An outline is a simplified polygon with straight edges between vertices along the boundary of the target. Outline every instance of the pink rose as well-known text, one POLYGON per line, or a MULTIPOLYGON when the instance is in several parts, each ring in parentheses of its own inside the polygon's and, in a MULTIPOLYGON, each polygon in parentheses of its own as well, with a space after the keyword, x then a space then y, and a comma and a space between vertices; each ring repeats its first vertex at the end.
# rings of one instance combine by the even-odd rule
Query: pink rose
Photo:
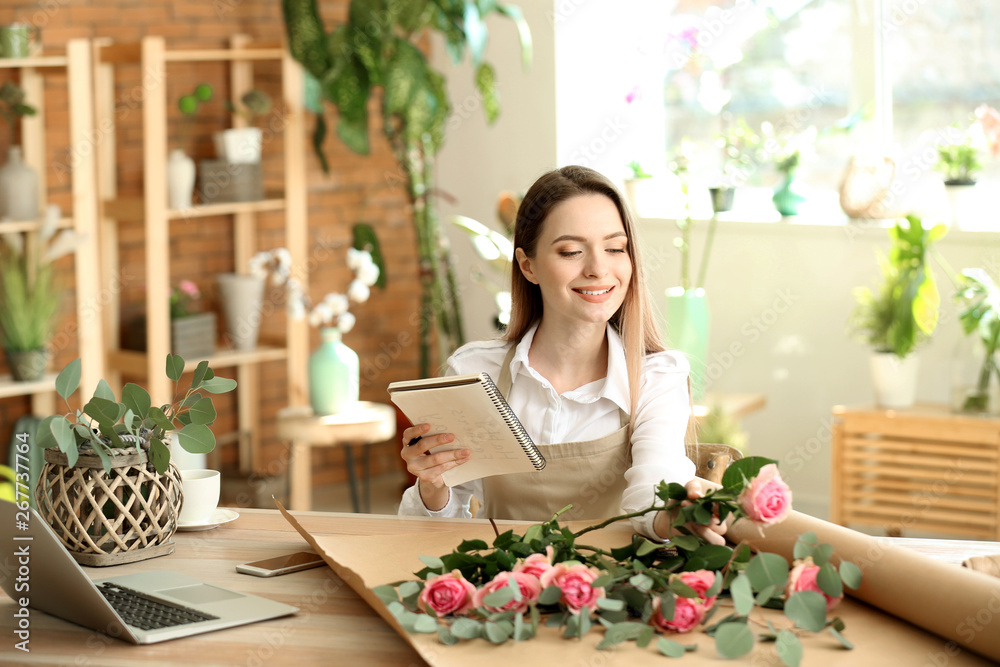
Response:
POLYGON ((811 558, 807 558, 793 567, 788 576, 787 589, 788 596, 795 592, 810 591, 820 593, 826 600, 827 611, 831 610, 838 605, 843 596, 831 597, 821 590, 816 580, 820 567, 815 565, 811 558))
POLYGON ((782 480, 775 464, 767 464, 761 468, 757 476, 753 478, 741 494, 739 500, 742 507, 748 518, 755 523, 765 526, 780 522, 791 512, 791 492, 786 483, 782 480))
POLYGON ((418 606, 425 611, 431 610, 439 616, 454 614, 463 614, 471 608, 473 597, 476 591, 475 587, 463 577, 460 571, 456 569, 450 573, 437 576, 427 581, 418 599, 418 606))
POLYGON ((670 620, 665 619, 661 613, 661 599, 657 595, 653 600, 653 608, 654 612, 650 620, 655 628, 681 633, 689 632, 702 622, 705 616, 706 608, 695 599, 676 596, 675 601, 674 617, 670 620))
POLYGON ((706 597, 706 592, 711 588, 715 581, 715 573, 711 571, 702 569, 697 571, 683 572, 678 575, 681 581, 698 593, 697 601, 702 604, 706 611, 712 608, 716 600, 716 596, 706 597))
POLYGON ((558 586, 562 593, 560 600, 572 614, 579 614, 583 609, 594 610, 597 604, 597 600, 605 596, 605 590, 600 587, 592 587, 592 583, 600 574, 596 568, 589 567, 581 563, 560 563, 553 566, 542 574, 540 582, 543 589, 553 585, 558 586))
POLYGON ((543 573, 552 567, 552 559, 554 552, 553 546, 547 545, 545 554, 537 553, 529 555, 513 568, 513 572, 522 572, 526 574, 532 575, 540 579, 543 573))
POLYGON ((196 284, 188 280, 182 280, 179 284, 180 291, 186 295, 194 299, 199 298, 200 294, 199 290, 196 284))
POLYGON ((538 577, 522 572, 499 572, 493 580, 476 591, 473 597, 472 607, 483 607, 491 612, 501 612, 508 611, 523 612, 527 610, 530 603, 536 600, 542 589, 538 577), (494 607, 483 603, 483 599, 488 595, 509 586, 509 581, 512 577, 515 580, 520 590, 521 597, 520 601, 513 599, 501 607, 494 607))

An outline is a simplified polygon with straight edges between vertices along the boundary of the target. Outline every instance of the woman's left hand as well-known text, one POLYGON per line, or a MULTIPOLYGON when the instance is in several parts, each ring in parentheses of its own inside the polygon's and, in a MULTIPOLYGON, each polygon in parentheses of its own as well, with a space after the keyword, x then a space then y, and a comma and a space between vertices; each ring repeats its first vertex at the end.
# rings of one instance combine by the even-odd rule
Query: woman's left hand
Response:
MULTIPOLYGON (((709 544, 720 545, 725 545, 726 541, 724 537, 728 527, 727 523, 722 522, 714 515, 709 525, 703 525, 690 522, 684 525, 691 533, 709 544)), ((673 516, 666 511, 659 511, 654 521, 654 529, 657 534, 666 537, 673 536, 672 522, 673 516)), ((700 479, 694 478, 685 484, 688 499, 692 500, 702 497, 705 493, 700 479)))

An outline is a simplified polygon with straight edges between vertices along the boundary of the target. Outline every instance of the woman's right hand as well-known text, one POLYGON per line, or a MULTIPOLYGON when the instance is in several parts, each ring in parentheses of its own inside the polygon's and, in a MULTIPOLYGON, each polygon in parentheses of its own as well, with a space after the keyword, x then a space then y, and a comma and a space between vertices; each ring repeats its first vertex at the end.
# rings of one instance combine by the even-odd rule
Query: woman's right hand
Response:
POLYGON ((450 433, 442 433, 423 437, 430 429, 430 424, 417 424, 404 430, 402 440, 403 445, 401 455, 406 464, 408 472, 418 478, 418 489, 422 500, 427 510, 436 511, 442 509, 448 502, 450 492, 441 477, 442 473, 468 461, 471 453, 468 449, 447 450, 432 454, 427 454, 430 449, 454 441, 454 435, 450 433), (415 438, 420 439, 410 445, 415 438))

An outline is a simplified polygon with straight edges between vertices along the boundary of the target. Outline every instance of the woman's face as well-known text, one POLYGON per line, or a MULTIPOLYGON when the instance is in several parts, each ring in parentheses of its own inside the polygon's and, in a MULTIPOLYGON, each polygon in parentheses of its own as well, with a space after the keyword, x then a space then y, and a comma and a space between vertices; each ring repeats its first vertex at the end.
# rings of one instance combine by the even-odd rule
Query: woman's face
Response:
POLYGON ((581 323, 606 323, 623 303, 632 275, 632 265, 627 249, 628 241, 622 220, 612 200, 602 194, 584 194, 572 197, 555 206, 544 221, 537 243, 535 257, 529 259, 520 247, 516 249, 516 258, 524 276, 531 282, 540 285, 545 318, 566 318, 581 323))

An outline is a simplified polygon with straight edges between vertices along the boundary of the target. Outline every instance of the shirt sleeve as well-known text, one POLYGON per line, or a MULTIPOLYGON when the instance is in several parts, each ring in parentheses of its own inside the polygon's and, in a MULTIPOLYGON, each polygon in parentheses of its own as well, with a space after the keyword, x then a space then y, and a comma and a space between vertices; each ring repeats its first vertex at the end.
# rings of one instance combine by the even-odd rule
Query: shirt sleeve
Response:
POLYGON ((470 503, 473 496, 482 498, 482 485, 480 480, 475 480, 450 488, 449 500, 441 510, 434 511, 427 509, 422 500, 416 483, 404 491, 397 515, 427 516, 442 518, 473 518, 470 509, 470 503))
MULTIPOLYGON (((631 440, 632 465, 625 473, 627 485, 622 498, 622 510, 626 513, 638 511, 651 506, 656 499, 655 488, 662 481, 684 484, 695 477, 695 464, 686 456, 685 437, 691 412, 687 380, 690 368, 683 355, 673 352, 665 352, 648 356, 642 379, 642 387, 636 413, 632 420, 633 428, 631 440)), ((653 540, 667 541, 653 531, 654 512, 632 519, 633 530, 653 540)))

